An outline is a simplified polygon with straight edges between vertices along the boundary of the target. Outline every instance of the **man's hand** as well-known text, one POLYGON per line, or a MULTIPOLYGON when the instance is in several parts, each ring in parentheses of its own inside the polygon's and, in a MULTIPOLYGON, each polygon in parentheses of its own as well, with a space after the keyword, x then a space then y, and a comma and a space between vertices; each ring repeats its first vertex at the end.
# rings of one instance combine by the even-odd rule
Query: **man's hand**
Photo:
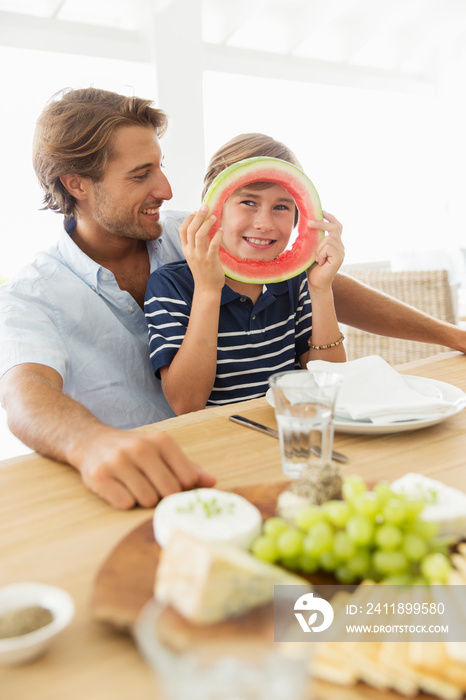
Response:
POLYGON ((215 479, 190 460, 169 435, 157 431, 153 433, 122 430, 103 424, 86 408, 62 392, 62 379, 56 371, 47 366, 30 363, 14 366, 0 380, 0 399, 7 413, 10 430, 27 445, 41 454, 74 467, 80 474, 85 485, 116 508, 129 509, 136 505, 152 507, 165 495, 197 486, 208 487, 215 485, 215 479))
POLYGON ((86 442, 82 455, 78 460, 77 468, 80 472, 84 483, 91 490, 119 509, 129 509, 137 505, 148 508, 156 505, 161 498, 172 493, 197 487, 212 487, 215 483, 215 477, 204 472, 199 466, 192 462, 170 436, 163 432, 148 433, 104 428, 101 437, 86 442))

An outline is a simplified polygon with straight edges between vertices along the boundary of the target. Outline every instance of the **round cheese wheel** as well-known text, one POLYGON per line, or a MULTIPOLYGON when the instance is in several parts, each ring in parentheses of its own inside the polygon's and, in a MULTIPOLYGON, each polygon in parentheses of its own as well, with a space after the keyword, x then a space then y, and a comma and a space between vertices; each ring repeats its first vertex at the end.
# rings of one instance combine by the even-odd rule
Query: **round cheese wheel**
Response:
POLYGON ((247 550, 254 539, 260 534, 262 523, 261 513, 255 506, 238 494, 231 493, 209 488, 202 488, 194 490, 185 491, 167 496, 161 500, 154 510, 153 525, 155 539, 161 547, 165 547, 174 531, 183 531, 201 540, 232 544, 247 550))

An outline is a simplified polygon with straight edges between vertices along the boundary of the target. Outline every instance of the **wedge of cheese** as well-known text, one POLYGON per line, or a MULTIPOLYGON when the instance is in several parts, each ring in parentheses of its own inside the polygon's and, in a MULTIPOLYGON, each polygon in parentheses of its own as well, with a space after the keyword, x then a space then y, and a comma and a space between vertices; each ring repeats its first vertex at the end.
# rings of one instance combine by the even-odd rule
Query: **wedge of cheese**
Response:
POLYGON ((157 568, 154 593, 157 600, 163 604, 172 606, 177 612, 190 622, 201 625, 212 624, 243 613, 273 600, 275 584, 291 584, 308 585, 308 582, 277 567, 258 560, 247 552, 234 546, 203 541, 195 538, 183 532, 179 531, 174 533, 166 547, 162 550, 157 568))
POLYGON ((210 488, 202 488, 173 494, 162 499, 155 509, 153 519, 154 538, 161 547, 165 547, 173 533, 177 531, 187 532, 199 539, 235 545, 244 549, 248 549, 253 540, 260 534, 262 525, 262 517, 259 509, 241 496, 237 494, 210 488))
POLYGON ((424 520, 436 522, 439 527, 439 534, 455 536, 460 538, 466 535, 466 494, 452 487, 417 473, 408 473, 392 483, 392 489, 398 493, 404 492, 413 497, 425 498, 428 502, 422 511, 421 516, 424 520))

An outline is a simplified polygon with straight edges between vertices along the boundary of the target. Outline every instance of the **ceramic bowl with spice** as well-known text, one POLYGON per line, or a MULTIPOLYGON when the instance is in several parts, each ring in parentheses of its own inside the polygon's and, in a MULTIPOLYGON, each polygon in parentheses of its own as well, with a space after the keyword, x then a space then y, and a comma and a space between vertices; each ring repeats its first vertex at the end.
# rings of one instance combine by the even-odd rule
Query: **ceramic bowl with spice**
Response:
POLYGON ((67 592, 60 588, 40 583, 25 582, 10 585, 0 588, 0 664, 13 664, 26 662, 44 653, 54 639, 70 622, 74 615, 74 602, 67 592))

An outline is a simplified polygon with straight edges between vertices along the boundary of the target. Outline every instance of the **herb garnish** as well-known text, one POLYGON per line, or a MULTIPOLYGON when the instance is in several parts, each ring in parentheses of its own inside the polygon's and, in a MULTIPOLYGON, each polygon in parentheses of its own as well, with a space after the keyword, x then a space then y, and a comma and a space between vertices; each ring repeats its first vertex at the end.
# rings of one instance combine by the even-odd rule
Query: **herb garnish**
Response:
POLYGON ((217 498, 213 497, 208 500, 203 500, 197 491, 194 491, 195 498, 190 501, 185 507, 178 506, 177 511, 181 513, 191 513, 197 511, 203 513, 207 519, 223 513, 227 513, 229 514, 234 513, 235 505, 232 501, 224 504, 220 504, 217 498))

